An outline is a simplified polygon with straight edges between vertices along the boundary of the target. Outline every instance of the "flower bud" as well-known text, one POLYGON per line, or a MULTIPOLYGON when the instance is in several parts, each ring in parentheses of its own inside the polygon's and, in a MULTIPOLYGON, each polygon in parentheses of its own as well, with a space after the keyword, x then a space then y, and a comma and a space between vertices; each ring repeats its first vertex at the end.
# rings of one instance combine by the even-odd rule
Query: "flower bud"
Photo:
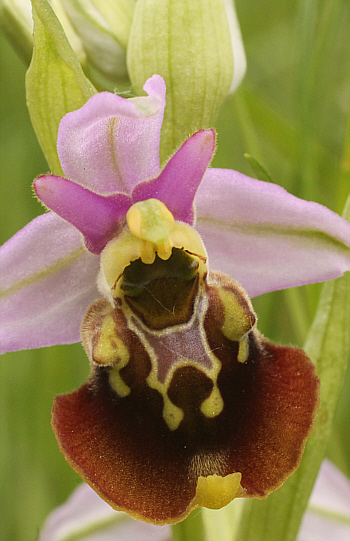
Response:
POLYGON ((82 41, 87 57, 87 65, 91 79, 103 88, 113 88, 117 84, 129 82, 126 67, 126 49, 136 0, 62 0, 63 5, 76 32, 82 41))
POLYGON ((0 5, 0 21, 1 27, 8 39, 16 50, 20 57, 28 64, 29 64, 32 52, 33 44, 32 31, 33 33, 33 25, 30 0, 3 0, 0 5))
POLYGON ((240 83, 245 70, 245 57, 238 24, 232 0, 152 0, 138 0, 133 18, 127 52, 127 61, 129 76, 137 93, 142 93, 142 87, 146 79, 155 73, 161 74, 167 84, 167 103, 163 125, 161 154, 163 159, 175 150, 188 134, 204 128, 212 127, 224 102, 240 83))
MULTIPOLYGON (((82 66, 92 81, 101 88, 114 89, 115 85, 128 83, 128 77, 126 67, 126 48, 135 4, 135 0, 51 0, 50 3, 62 25, 66 35, 82 66)), ((1 24, 6 35, 21 57, 29 64, 33 47, 33 24, 30 0, 4 0, 1 12, 1 24)))
MULTIPOLYGON (((4 0, 1 6, 0 19, 1 25, 7 37, 22 59, 28 64, 30 63, 33 47, 33 21, 31 0, 4 0)), ((86 55, 79 37, 75 31, 63 7, 61 0, 51 0, 50 4, 59 20, 70 43, 80 63, 84 66, 86 62, 86 55)))

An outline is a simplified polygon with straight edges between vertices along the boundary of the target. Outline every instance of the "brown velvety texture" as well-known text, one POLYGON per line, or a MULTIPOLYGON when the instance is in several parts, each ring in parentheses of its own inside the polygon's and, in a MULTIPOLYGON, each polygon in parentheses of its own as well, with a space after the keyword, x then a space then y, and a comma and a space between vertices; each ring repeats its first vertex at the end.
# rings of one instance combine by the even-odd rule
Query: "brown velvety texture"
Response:
POLYGON ((214 474, 225 476, 234 472, 242 472, 241 484, 247 497, 263 497, 280 486, 299 464, 306 440, 312 428, 318 403, 319 382, 313 365, 304 352, 296 348, 273 345, 253 330, 249 335, 249 356, 246 363, 237 362, 238 342, 229 341, 222 333, 223 310, 215 287, 208 287, 209 305, 204 324, 209 345, 223 364, 217 382, 224 402, 224 409, 217 417, 207 418, 200 411, 201 402, 210 394, 213 384, 210 378, 192 366, 184 366, 176 370, 168 391, 169 398, 184 411, 184 418, 177 430, 170 431, 162 416, 163 399, 157 391, 149 388, 145 380, 152 367, 148 355, 137 336, 132 333, 130 340, 131 361, 120 372, 122 378, 131 388, 130 394, 122 399, 110 386, 108 380, 109 367, 95 367, 89 382, 75 392, 57 397, 53 409, 53 426, 61 449, 69 462, 96 491, 114 507, 125 510, 137 518, 156 523, 174 523, 182 518, 195 495, 198 477, 214 474))

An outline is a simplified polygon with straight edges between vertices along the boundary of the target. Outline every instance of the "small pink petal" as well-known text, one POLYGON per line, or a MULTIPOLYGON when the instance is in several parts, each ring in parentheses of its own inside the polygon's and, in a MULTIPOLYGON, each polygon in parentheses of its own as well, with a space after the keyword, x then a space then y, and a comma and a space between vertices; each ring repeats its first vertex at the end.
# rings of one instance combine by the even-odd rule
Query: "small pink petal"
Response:
POLYGON ((290 194, 277 185, 252 179, 235 171, 220 169, 208 169, 196 196, 197 218, 197 228, 202 237, 208 251, 210 267, 225 272, 241 283, 251 297, 275 290, 332 279, 341 276, 345 271, 350 270, 350 224, 335 213, 319 204, 302 200, 290 194))
POLYGON ((84 314, 89 305, 100 296, 95 284, 99 266, 99 257, 88 253, 83 247, 80 232, 51 212, 35 219, 2 246, 0 252, 0 269, 1 281, 0 310, 2 322, 0 334, 0 352, 4 353, 8 351, 71 343, 80 341, 80 325, 84 314))
POLYGON ((179 149, 169 161, 161 173, 157 178, 138 184, 135 188, 132 195, 134 201, 141 201, 153 197, 162 201, 173 214, 176 220, 183 221, 192 224, 194 219, 193 202, 198 188, 202 180, 206 170, 212 158, 215 148, 215 132, 212 130, 201 130, 185 141, 179 149))
POLYGON ((125 222, 126 213, 131 203, 129 197, 124 194, 116 194, 109 196, 103 196, 95 193, 67 179, 50 175, 44 175, 34 181, 34 188, 37 195, 46 206, 78 229, 84 235, 86 246, 92 253, 99 254, 113 236, 117 235, 125 222))
POLYGON ((171 532, 169 526, 157 526, 132 519, 124 513, 113 510, 106 502, 99 497, 95 491, 86 484, 78 487, 64 504, 53 511, 46 520, 38 541, 63 541, 68 538, 78 536, 81 541, 124 541, 171 541, 171 532))
POLYGON ((140 97, 129 99, 107 92, 97 93, 80 109, 64 116, 59 126, 57 148, 63 171, 67 177, 98 193, 122 192, 129 194, 137 183, 146 178, 154 177, 159 174, 159 141, 165 103, 165 84, 161 76, 155 75, 144 84, 144 90, 148 93, 148 97, 140 97))

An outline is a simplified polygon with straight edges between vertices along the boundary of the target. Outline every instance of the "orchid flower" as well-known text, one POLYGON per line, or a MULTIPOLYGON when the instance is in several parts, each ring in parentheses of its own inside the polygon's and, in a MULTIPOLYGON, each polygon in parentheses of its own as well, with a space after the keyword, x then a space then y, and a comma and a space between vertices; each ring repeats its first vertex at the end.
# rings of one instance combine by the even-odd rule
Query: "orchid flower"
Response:
POLYGON ((148 96, 128 100, 106 92, 94 95, 82 108, 64 116, 59 127, 57 149, 65 178, 47 174, 34 182, 35 193, 51 211, 35 219, 1 248, 4 289, 0 306, 5 324, 1 332, 2 352, 82 341, 92 366, 90 380, 76 392, 55 398, 52 423, 61 450, 72 467, 115 509, 127 511, 132 517, 157 524, 177 523, 197 507, 221 508, 236 497, 264 497, 280 486, 297 467, 317 412, 319 383, 313 365, 304 352, 296 348, 273 345, 257 331, 254 311, 249 297, 277 289, 335 278, 350 268, 350 225, 336 214, 318 204, 300 200, 276 185, 255 180, 234 171, 208 168, 215 149, 215 131, 202 130, 189 137, 161 169, 159 162, 159 141, 165 103, 165 84, 156 74, 143 87, 148 96), (208 260, 220 272, 209 271, 208 260))
MULTIPOLYGON (((93 541, 139 541, 171 541, 171 532, 170 527, 147 524, 129 518, 126 514, 115 511, 96 495, 88 485, 84 484, 79 486, 64 504, 52 512, 45 522, 39 541, 61 541, 79 534, 79 539, 93 541)), ((324 460, 320 470, 296 541, 343 541, 349 537, 350 531, 350 482, 330 461, 324 460)))

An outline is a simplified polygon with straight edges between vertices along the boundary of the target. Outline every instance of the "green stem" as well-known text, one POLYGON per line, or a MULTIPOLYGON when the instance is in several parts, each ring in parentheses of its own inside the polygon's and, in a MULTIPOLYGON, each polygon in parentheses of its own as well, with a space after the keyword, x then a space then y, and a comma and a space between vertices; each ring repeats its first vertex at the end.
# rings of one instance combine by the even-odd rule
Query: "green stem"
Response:
POLYGON ((172 541, 206 541, 205 527, 203 522, 202 509, 197 509, 192 512, 184 521, 173 526, 172 527, 172 541))

